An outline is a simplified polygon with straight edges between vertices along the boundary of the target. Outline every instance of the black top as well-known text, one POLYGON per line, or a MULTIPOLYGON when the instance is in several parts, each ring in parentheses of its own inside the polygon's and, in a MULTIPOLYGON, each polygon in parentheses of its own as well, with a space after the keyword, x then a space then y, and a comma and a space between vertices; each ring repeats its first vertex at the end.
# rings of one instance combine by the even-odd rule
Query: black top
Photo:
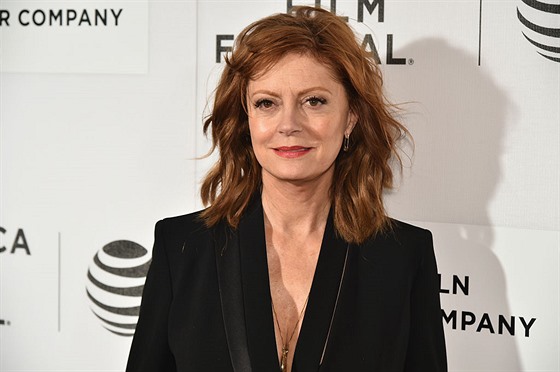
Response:
MULTIPOLYGON (((235 231, 222 225, 208 229, 199 218, 199 213, 165 219, 156 224, 153 258, 145 285, 140 315, 128 361, 127 372, 191 372, 195 371, 230 372, 263 372, 280 371, 275 340, 265 243, 263 209, 260 198, 255 198, 235 231)), ((439 282, 430 231, 396 221, 391 232, 377 235, 360 245, 349 244, 335 235, 332 219, 329 215, 293 362, 292 372, 364 371, 375 372, 409 371, 430 372, 447 371, 446 354, 439 298, 439 282)))

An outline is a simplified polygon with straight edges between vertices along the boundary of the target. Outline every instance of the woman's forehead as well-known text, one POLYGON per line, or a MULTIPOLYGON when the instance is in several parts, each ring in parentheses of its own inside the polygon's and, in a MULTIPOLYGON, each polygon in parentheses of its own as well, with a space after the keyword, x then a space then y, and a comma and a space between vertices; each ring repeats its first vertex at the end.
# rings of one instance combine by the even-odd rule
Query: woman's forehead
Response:
POLYGON ((282 75, 286 76, 293 75, 301 75, 305 78, 319 77, 323 79, 333 80, 340 83, 340 80, 332 66, 323 59, 318 58, 310 53, 290 53, 280 57, 274 62, 256 69, 247 83, 261 82, 273 80, 277 80, 282 75))

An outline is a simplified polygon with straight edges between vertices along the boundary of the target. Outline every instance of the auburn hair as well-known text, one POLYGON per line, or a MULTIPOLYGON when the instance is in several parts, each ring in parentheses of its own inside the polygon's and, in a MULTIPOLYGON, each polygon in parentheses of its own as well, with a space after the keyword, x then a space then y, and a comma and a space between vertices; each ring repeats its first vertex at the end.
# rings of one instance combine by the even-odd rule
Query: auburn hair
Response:
POLYGON ((211 131, 212 145, 211 151, 219 150, 219 159, 204 178, 201 188, 201 199, 208 207, 200 214, 208 227, 225 220, 232 228, 236 228, 253 195, 261 189, 261 168, 255 156, 251 143, 246 105, 247 83, 267 71, 284 56, 293 53, 311 56, 330 68, 335 78, 344 86, 350 109, 356 114, 358 120, 350 136, 350 147, 348 151, 341 150, 335 162, 333 182, 330 192, 336 233, 350 243, 361 243, 369 237, 391 226, 383 204, 383 190, 393 186, 393 171, 391 165, 394 158, 402 168, 396 142, 409 131, 393 117, 394 108, 384 97, 382 75, 373 55, 362 47, 350 27, 339 17, 323 9, 311 7, 294 7, 286 14, 276 14, 257 21, 245 28, 236 39, 232 52, 226 59, 225 66, 215 92, 214 104, 211 112, 204 122, 204 135, 211 131))

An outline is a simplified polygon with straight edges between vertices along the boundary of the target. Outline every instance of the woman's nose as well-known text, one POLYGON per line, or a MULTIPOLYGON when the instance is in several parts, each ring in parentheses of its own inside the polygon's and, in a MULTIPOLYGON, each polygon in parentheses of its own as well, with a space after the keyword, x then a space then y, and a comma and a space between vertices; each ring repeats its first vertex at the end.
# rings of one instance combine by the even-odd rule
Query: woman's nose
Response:
POLYGON ((295 105, 284 105, 278 126, 278 132, 284 135, 288 136, 298 132, 302 131, 305 118, 304 113, 295 105))

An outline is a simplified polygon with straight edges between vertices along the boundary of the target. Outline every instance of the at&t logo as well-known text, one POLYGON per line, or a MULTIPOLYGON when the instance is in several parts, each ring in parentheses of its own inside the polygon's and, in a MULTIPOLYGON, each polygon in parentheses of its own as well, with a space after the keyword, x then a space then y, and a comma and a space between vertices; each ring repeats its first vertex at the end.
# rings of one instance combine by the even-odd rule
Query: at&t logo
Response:
POLYGON ((126 240, 118 240, 106 245, 96 253, 88 270, 86 289, 92 311, 101 322, 102 326, 111 332, 121 336, 133 336, 138 318, 143 288, 146 276, 151 260, 146 249, 139 244, 126 240))
POLYGON ((527 41, 531 43, 539 54, 552 61, 560 63, 560 0, 550 1, 547 3, 535 0, 521 0, 520 4, 517 8, 517 16, 523 27, 522 32, 527 41))

